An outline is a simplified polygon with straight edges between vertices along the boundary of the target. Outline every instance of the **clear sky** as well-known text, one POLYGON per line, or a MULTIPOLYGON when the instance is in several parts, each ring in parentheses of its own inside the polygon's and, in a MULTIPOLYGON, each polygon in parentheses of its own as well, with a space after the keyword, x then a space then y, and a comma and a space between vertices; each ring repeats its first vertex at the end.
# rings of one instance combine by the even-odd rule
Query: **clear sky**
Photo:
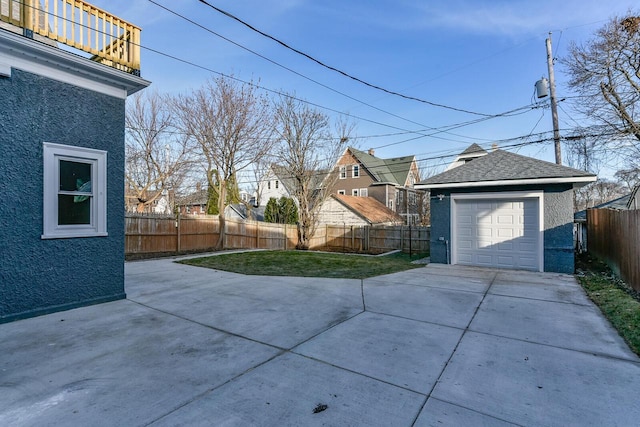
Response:
MULTIPOLYGON (((551 31, 555 58, 563 58, 571 42, 584 42, 613 15, 622 15, 637 6, 637 0, 445 0, 420 1, 414 0, 205 0, 211 4, 329 65, 377 86, 431 102, 477 113, 496 115, 535 103, 534 83, 548 72, 545 41, 551 31)), ((540 139, 536 136, 521 138, 553 129, 547 100, 538 108, 521 110, 519 114, 490 119, 442 132, 445 128, 485 117, 405 99, 371 88, 329 70, 277 44, 197 0, 92 0, 94 4, 142 28, 142 77, 152 81, 152 88, 160 92, 176 93, 199 87, 214 71, 246 80, 259 80, 259 85, 274 91, 294 92, 299 97, 330 110, 324 110, 334 117, 337 111, 353 114, 361 149, 374 148, 380 158, 415 154, 423 166, 429 164, 441 167, 453 158, 432 160, 438 156, 458 153, 474 142, 488 149, 496 140, 500 147, 545 160, 553 161, 553 141, 517 148, 509 145, 540 139), (199 66, 190 65, 164 55, 172 56, 199 66), (265 59, 237 45, 261 54, 265 59)), ((585 123, 566 103, 560 102, 560 129, 569 129, 585 123)), ((570 96, 563 67, 556 62, 557 98, 570 96)))

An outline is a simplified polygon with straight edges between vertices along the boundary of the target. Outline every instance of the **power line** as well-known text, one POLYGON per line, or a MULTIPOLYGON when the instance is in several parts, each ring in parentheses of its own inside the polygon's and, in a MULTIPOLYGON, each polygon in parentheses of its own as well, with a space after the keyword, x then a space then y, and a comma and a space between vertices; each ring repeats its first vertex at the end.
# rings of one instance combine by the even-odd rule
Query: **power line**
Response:
POLYGON ((279 44, 287 49, 312 61, 323 67, 335 72, 341 75, 371 88, 396 96, 409 100, 420 102, 432 106, 451 110, 479 116, 488 117, 494 116, 491 114, 481 113, 459 108, 437 103, 412 96, 407 95, 391 90, 382 87, 368 82, 352 75, 335 67, 329 65, 319 60, 312 56, 293 47, 273 36, 260 30, 243 20, 230 13, 219 8, 211 4, 204 0, 197 0, 214 10, 236 21, 257 33, 279 44))

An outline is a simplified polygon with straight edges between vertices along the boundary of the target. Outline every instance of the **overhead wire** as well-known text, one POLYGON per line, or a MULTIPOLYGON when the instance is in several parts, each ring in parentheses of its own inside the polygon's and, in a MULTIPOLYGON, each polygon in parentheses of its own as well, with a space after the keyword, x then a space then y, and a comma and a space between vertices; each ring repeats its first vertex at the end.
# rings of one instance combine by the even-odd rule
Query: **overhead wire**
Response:
POLYGON ((279 39, 261 30, 232 14, 211 4, 205 0, 196 0, 212 9, 238 22, 253 31, 273 41, 289 50, 310 60, 325 68, 335 72, 343 76, 369 87, 386 93, 392 95, 437 107, 478 116, 490 117, 494 114, 481 113, 434 102, 426 100, 387 89, 375 84, 370 83, 364 80, 342 70, 327 64, 304 52, 291 46, 279 39))

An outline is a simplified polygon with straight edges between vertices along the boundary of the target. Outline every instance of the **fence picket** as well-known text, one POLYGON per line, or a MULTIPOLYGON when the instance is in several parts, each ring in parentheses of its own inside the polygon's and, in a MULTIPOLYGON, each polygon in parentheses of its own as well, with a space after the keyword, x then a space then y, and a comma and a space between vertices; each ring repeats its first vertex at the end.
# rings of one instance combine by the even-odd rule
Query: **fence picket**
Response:
MULTIPOLYGON (((125 253, 128 257, 209 251, 214 249, 219 237, 219 217, 206 215, 171 217, 155 215, 126 214, 125 219, 125 253)), ((404 237, 406 230, 401 226, 366 227, 358 226, 345 226, 341 224, 318 227, 316 234, 311 241, 310 249, 343 252, 383 253, 394 250, 403 250, 406 245, 414 253, 429 252, 429 227, 414 227, 414 232, 404 237), (409 238, 410 244, 405 243, 409 238)), ((279 224, 226 219, 226 249, 260 249, 285 250, 296 246, 298 238, 296 227, 279 224)))
POLYGON ((613 271, 635 290, 640 292, 640 210, 587 209, 587 239, 588 251, 607 263, 613 271))

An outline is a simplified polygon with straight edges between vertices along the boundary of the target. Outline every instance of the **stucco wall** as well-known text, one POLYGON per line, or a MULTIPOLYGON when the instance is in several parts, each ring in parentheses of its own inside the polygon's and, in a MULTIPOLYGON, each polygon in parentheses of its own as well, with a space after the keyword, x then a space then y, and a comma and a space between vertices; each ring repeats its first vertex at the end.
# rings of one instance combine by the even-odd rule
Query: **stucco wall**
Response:
POLYGON ((434 263, 448 264, 450 259, 447 254, 447 251, 450 246, 450 241, 451 237, 450 226, 451 200, 449 191, 434 190, 431 195, 430 201, 431 217, 430 250, 430 261, 434 263), (439 194, 444 196, 442 200, 437 197, 439 194))
POLYGON ((124 123, 125 101, 32 74, 13 69, 11 77, 0 77, 0 144, 2 151, 0 162, 3 183, 0 187, 0 251, 2 262, 0 273, 0 322, 8 321, 95 303, 124 298, 124 123), (107 237, 60 239, 43 240, 43 141, 99 149, 107 151, 107 237))
POLYGON ((544 223, 545 227, 544 236, 544 270, 546 271, 573 274, 575 270, 575 259, 573 243, 573 217, 574 213, 573 198, 573 191, 571 187, 567 186, 555 186, 545 188, 544 197, 544 223))
MULTIPOLYGON (((495 187, 468 190, 464 189, 456 189, 454 193, 470 193, 511 191, 544 191, 544 271, 574 274, 573 227, 573 191, 571 185, 549 185, 547 186, 529 186, 495 187)), ((431 206, 431 262, 438 263, 448 263, 445 242, 439 240, 440 236, 450 242, 451 211, 450 196, 451 190, 436 189, 432 191, 430 206, 431 206), (441 202, 437 196, 441 194, 445 196, 441 202)))

